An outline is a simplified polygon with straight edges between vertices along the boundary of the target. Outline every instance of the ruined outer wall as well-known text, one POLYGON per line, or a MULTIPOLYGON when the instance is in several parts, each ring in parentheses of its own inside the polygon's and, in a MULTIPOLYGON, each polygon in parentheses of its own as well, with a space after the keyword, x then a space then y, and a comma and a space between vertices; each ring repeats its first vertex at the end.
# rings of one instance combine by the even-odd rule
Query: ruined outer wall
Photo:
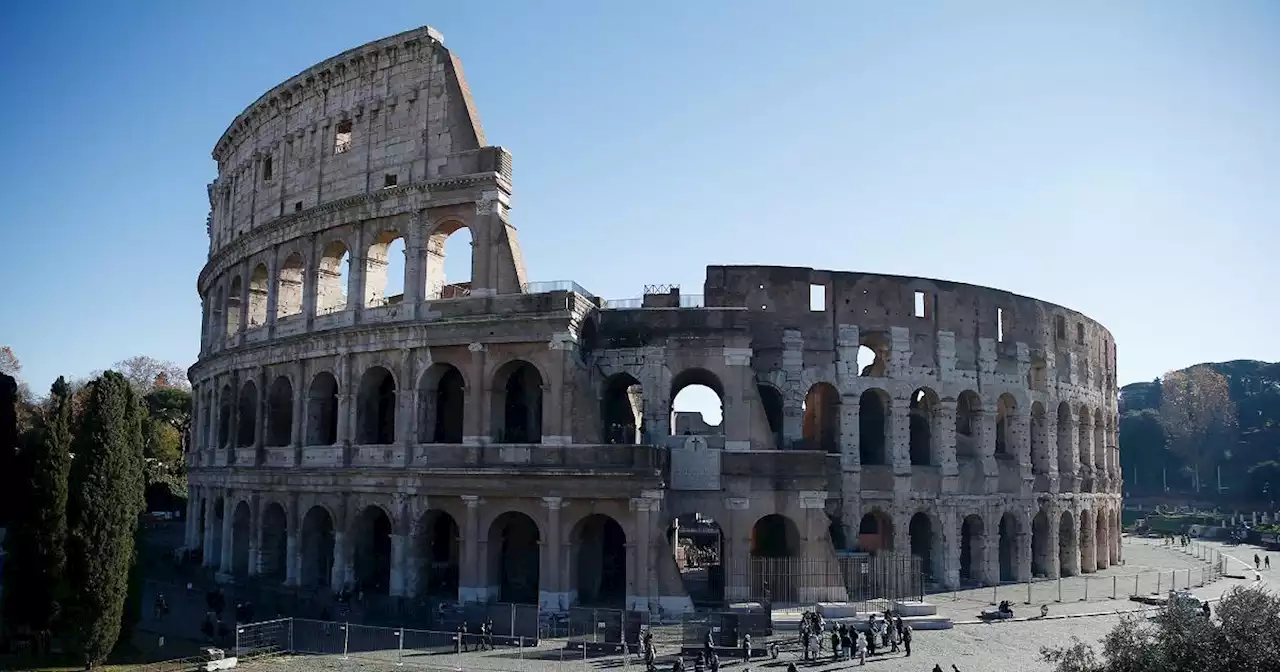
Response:
POLYGON ((219 177, 209 186, 211 254, 250 230, 285 214, 382 188, 388 175, 395 175, 397 183, 406 184, 441 174, 450 154, 482 148, 485 140, 457 59, 444 47, 440 33, 425 27, 372 42, 316 64, 267 92, 235 119, 213 149, 219 177), (352 124, 351 145, 344 151, 335 153, 335 132, 341 123, 352 124))

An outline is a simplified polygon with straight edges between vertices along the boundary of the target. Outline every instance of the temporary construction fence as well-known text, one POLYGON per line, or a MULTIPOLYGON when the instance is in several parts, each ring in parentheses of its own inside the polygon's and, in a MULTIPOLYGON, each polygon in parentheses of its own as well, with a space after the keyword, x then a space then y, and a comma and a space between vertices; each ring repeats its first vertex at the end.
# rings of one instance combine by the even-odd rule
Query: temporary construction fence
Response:
POLYGON ((726 581, 729 586, 745 586, 745 595, 741 589, 728 596, 731 601, 754 602, 768 606, 800 605, 834 601, 857 603, 863 606, 872 600, 920 600, 924 593, 923 560, 918 556, 888 552, 873 554, 851 554, 826 557, 753 557, 729 562, 726 581))

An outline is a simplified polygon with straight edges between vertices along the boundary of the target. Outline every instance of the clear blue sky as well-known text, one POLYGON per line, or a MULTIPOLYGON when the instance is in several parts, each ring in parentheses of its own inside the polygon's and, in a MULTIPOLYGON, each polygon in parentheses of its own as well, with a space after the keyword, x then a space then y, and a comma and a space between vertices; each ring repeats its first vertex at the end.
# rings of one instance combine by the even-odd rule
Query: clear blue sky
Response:
POLYGON ((31 387, 43 392, 56 375, 78 376, 138 353, 189 364, 197 354, 200 313, 194 280, 207 255, 205 186, 215 174, 209 150, 233 117, 265 90, 311 64, 358 44, 424 24, 434 25, 462 60, 490 142, 515 154, 515 220, 532 280, 574 279, 606 299, 638 296, 643 284, 675 282, 698 293, 706 264, 765 263, 931 276, 998 287, 1072 306, 1107 324, 1117 339, 1122 384, 1203 360, 1280 359, 1276 297, 1280 265, 1280 4, 1265 2, 880 3, 852 2, 379 2, 49 2, 9 6, 0 31, 0 177, 5 195, 0 293, 0 343, 14 346, 31 387))

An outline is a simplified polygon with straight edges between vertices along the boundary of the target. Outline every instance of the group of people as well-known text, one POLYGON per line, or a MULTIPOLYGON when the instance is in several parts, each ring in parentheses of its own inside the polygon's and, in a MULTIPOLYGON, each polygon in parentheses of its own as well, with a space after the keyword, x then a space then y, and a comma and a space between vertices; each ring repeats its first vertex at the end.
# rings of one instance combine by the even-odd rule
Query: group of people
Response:
POLYGON ((887 648, 889 653, 897 653, 901 647, 909 658, 912 652, 913 629, 891 610, 886 610, 881 614, 873 614, 868 618, 865 634, 849 622, 838 622, 827 633, 827 624, 824 618, 815 612, 806 612, 802 615, 799 638, 804 661, 817 661, 821 655, 824 640, 829 638, 833 660, 851 660, 856 656, 863 665, 868 655, 875 656, 878 648, 887 648))
POLYGON ((1270 570, 1270 563, 1269 556, 1265 556, 1261 558, 1255 553, 1253 557, 1254 562, 1256 570, 1261 570, 1265 565, 1265 569, 1270 570))
POLYGON ((494 650, 493 637, 493 619, 486 619, 480 623, 478 632, 474 637, 468 633, 468 625, 465 621, 460 623, 457 628, 457 651, 460 653, 464 652, 494 650), (475 641, 475 647, 470 646, 471 641, 475 641))

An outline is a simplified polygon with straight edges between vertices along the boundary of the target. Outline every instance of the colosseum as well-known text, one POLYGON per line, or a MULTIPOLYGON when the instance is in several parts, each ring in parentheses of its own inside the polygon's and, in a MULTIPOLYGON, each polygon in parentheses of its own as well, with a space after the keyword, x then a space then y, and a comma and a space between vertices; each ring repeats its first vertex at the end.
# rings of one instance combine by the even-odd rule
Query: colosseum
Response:
POLYGON ((1103 326, 1071 309, 1000 290, 932 279, 773 266, 708 266, 700 296, 651 285, 636 299, 603 300, 572 281, 529 281, 511 213, 512 155, 487 141, 461 63, 427 26, 366 44, 319 63, 271 89, 236 117, 212 150, 218 175, 209 188, 209 257, 197 280, 204 313, 200 357, 190 370, 195 397, 186 542, 219 577, 417 598, 538 605, 545 612, 586 604, 680 613, 703 603, 836 601, 852 593, 845 574, 820 569, 848 556, 913 558, 930 587, 949 588, 1092 572, 1121 560, 1115 341, 1103 326), (678 393, 695 384, 719 398, 722 420, 713 426, 673 407, 678 393), (446 279, 444 258, 470 250, 470 280, 446 279), (447 242, 459 230, 471 234, 471 247, 447 242))

